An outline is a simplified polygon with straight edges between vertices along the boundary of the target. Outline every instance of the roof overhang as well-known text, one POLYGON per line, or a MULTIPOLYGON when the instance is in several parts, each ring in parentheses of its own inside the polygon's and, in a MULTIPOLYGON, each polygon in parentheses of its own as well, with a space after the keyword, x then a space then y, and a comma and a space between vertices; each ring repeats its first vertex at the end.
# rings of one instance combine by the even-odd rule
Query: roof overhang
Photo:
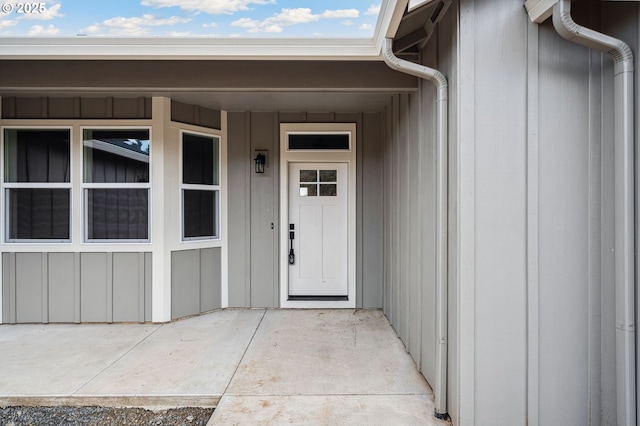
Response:
POLYGON ((352 60, 381 60, 381 51, 385 37, 394 37, 409 0, 382 0, 380 12, 373 38, 367 39, 293 39, 225 38, 102 38, 84 37, 62 38, 0 38, 0 58, 5 59, 50 59, 65 60, 84 59, 119 60, 135 59, 164 60, 182 59, 225 60, 352 60))
POLYGON ((542 23, 552 15, 554 6, 559 0, 525 0, 525 7, 529 15, 531 21, 537 23, 542 23))

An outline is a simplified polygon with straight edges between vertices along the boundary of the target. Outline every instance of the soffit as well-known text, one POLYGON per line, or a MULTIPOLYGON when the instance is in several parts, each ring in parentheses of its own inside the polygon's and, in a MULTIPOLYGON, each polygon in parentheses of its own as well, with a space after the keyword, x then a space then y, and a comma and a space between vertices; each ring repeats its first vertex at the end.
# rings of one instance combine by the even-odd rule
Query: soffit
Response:
POLYGON ((395 54, 400 57, 411 60, 416 60, 420 51, 428 41, 434 31, 437 24, 447 11, 451 3, 451 0, 431 0, 410 11, 405 11, 399 25, 394 37, 394 45, 393 49, 395 54))
POLYGON ((397 91, 415 90, 417 86, 415 77, 393 71, 381 61, 354 61, 346 62, 324 61, 131 61, 120 61, 0 60, 0 91, 37 92, 50 90, 93 91, 244 91, 397 91))

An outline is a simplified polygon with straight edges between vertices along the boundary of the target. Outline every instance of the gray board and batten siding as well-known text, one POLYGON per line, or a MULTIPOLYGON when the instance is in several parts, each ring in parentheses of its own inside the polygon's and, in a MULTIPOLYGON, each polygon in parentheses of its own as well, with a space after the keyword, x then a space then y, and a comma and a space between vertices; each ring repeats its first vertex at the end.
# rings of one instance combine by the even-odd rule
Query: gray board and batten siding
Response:
MULTIPOLYGON (((592 425, 617 424, 615 333, 613 170, 614 139, 613 64, 610 56, 564 40, 556 33, 550 19, 540 25, 530 22, 522 3, 509 0, 455 1, 420 56, 424 64, 443 71, 449 82, 449 261, 448 410, 455 424, 502 425, 592 425)), ((384 160, 385 179, 384 228, 384 310, 427 380, 432 384, 435 353, 433 251, 434 231, 434 86, 422 81, 418 94, 397 95, 387 112, 389 124, 384 160), (420 193, 418 217, 413 210, 411 196, 420 193), (415 248, 419 250, 422 267, 416 266, 415 248), (420 177, 419 189, 412 186, 415 175, 420 177)), ((572 13, 575 22, 626 41, 637 55, 640 44, 640 5, 636 2, 573 2, 572 13)), ((635 72, 636 92, 640 83, 640 73, 635 72)))
POLYGON ((229 307, 277 307, 279 298, 278 248, 279 232, 279 128, 281 123, 356 123, 357 164, 356 285, 356 306, 363 308, 382 308, 382 259, 383 185, 382 150, 386 129, 384 113, 243 112, 230 112, 227 119, 228 149, 229 255, 229 307), (267 163, 264 174, 254 174, 255 150, 268 150, 267 163))
MULTIPOLYGON (((228 143, 229 216, 229 307, 277 307, 279 295, 278 258, 279 196, 278 191, 279 145, 279 123, 335 122, 356 123, 357 127, 358 164, 357 215, 357 307, 382 307, 382 182, 382 147, 384 142, 385 124, 383 113, 234 112, 228 114, 228 143), (252 159, 257 148, 269 150, 266 173, 259 175, 254 174, 252 159)), ((198 250, 172 251, 172 319, 220 308, 220 249, 204 249, 198 250)), ((147 118, 151 115, 147 108, 150 103, 148 98, 36 98, 4 97, 3 101, 5 118, 50 118, 55 104, 56 118, 147 118), (119 105, 130 113, 113 110, 119 105)), ((172 121, 217 128, 221 127, 219 111, 172 101, 172 121)), ((28 285, 23 280, 17 286, 28 285)), ((87 298, 85 303, 91 303, 92 298, 87 298)))
MULTIPOLYGON (((152 99, 147 97, 133 97, 129 98, 111 97, 21 97, 9 96, 2 98, 2 119, 9 119, 148 119, 152 119, 152 99)), ((220 111, 176 101, 171 101, 171 117, 172 121, 221 130, 221 115, 220 111)))
MULTIPOLYGON (((151 307, 152 252, 110 252, 105 248, 105 252, 37 252, 31 253, 13 252, 10 245, 6 245, 2 254, 3 270, 2 282, 3 302, 3 323, 25 323, 132 322, 147 322, 152 320, 151 307)), ((39 119, 79 119, 151 119, 151 98, 139 97, 126 98, 110 97, 2 97, 2 114, 4 119, 39 119)), ((221 257, 219 248, 172 251, 172 267, 181 274, 172 273, 172 319, 221 308, 221 257)), ((172 121, 221 130, 221 111, 172 101, 172 121)))
POLYGON ((176 319, 221 308, 221 248, 206 248, 176 251, 171 252, 171 318, 176 319))
POLYGON ((53 252, 47 253, 6 253, 2 254, 3 270, 3 323, 75 323, 146 322, 151 321, 151 253, 98 252, 92 253, 53 252))

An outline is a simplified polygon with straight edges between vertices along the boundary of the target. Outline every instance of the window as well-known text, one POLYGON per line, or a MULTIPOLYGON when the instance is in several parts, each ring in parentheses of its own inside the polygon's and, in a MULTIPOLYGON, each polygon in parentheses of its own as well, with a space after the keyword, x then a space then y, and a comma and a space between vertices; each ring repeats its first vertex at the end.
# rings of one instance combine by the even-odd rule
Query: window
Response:
POLYGON ((4 166, 3 187, 6 209, 5 238, 7 242, 47 241, 70 242, 71 181, 70 176, 70 129, 4 129, 4 166))
POLYGON ((346 133, 288 133, 288 150, 350 150, 350 134, 346 133))
POLYGON ((299 178, 300 182, 300 197, 312 197, 319 196, 323 197, 330 196, 337 196, 337 170, 300 170, 299 178))
POLYGON ((219 155, 220 141, 218 137, 206 135, 201 135, 182 132, 182 179, 181 188, 182 210, 182 240, 219 239, 219 211, 220 175, 219 155))
POLYGON ((83 129, 83 186, 85 217, 85 240, 90 241, 115 241, 144 242, 149 241, 150 165, 150 129, 83 129))

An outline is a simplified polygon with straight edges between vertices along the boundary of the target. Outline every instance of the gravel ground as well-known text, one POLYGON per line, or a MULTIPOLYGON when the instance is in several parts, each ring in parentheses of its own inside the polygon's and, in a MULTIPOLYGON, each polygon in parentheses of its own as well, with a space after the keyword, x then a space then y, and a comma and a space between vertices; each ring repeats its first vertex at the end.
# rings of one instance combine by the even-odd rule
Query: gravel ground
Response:
POLYGON ((213 409, 197 408, 184 408, 153 411, 140 408, 75 407, 9 407, 0 409, 0 426, 74 426, 97 425, 104 426, 137 425, 164 426, 205 426, 213 413, 213 409))

